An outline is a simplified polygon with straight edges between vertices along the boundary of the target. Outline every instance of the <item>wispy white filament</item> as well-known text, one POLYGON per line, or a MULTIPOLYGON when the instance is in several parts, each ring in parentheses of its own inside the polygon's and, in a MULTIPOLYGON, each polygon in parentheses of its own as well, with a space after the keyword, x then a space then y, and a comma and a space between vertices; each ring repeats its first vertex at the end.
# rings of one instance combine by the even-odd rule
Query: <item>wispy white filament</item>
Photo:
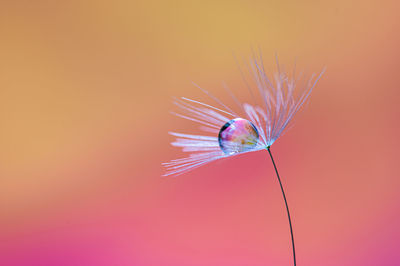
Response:
MULTIPOLYGON (((180 113, 172 113, 178 116, 196 123, 200 125, 200 130, 212 135, 195 135, 171 132, 169 133, 177 139, 170 144, 176 147, 180 147, 182 151, 190 153, 188 157, 174 160, 167 163, 163 163, 167 171, 165 176, 172 175, 178 175, 218 159, 232 156, 243 153, 264 149, 272 145, 285 131, 295 115, 308 98, 316 84, 324 72, 323 70, 316 78, 313 74, 308 81, 303 86, 299 86, 298 81, 294 73, 290 76, 286 73, 282 72, 278 63, 277 66, 278 71, 273 75, 273 79, 268 77, 265 70, 260 55, 259 59, 254 57, 250 64, 249 69, 252 74, 252 79, 257 89, 262 105, 244 103, 240 103, 234 95, 229 91, 229 93, 234 100, 240 107, 240 111, 236 112, 210 93, 196 85, 199 88, 215 101, 218 107, 187 98, 175 99, 174 104, 180 109, 180 113), (252 149, 241 152, 229 154, 224 153, 220 148, 218 138, 219 129, 229 121, 239 117, 246 119, 252 122, 257 129, 259 134, 259 140, 256 146, 251 146, 252 149)), ((251 89, 246 81, 246 85, 251 89)), ((250 91, 253 97, 253 92, 250 91)))

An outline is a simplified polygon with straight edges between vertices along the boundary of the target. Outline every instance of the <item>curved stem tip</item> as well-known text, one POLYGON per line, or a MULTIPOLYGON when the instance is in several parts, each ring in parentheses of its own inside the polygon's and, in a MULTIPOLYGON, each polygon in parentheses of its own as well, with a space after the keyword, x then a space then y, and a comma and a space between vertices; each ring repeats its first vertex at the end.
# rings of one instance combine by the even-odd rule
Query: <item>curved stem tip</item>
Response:
POLYGON ((271 158, 276 174, 279 182, 282 193, 286 208, 287 212, 290 229, 292 245, 293 253, 294 266, 296 266, 296 258, 295 247, 293 231, 292 226, 291 218, 289 209, 286 197, 284 190, 279 174, 274 160, 269 146, 267 149, 271 158))

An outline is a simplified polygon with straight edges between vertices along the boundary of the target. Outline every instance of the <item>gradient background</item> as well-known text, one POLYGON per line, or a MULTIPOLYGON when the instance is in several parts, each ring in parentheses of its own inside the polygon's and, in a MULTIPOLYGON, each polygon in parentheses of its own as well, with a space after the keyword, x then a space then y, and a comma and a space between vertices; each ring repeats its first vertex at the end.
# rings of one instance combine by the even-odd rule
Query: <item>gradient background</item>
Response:
POLYGON ((138 1, 3 1, 0 10, 0 262, 4 266, 91 265, 186 266, 223 266, 292 265, 290 235, 280 189, 266 152, 253 153, 217 162, 176 178, 162 178, 161 162, 182 156, 179 150, 168 145, 172 138, 166 131, 195 129, 191 123, 170 115, 172 96, 184 96, 211 102, 190 83, 194 81, 230 103, 230 99, 223 95, 222 80, 238 91, 245 89, 231 53, 248 58, 252 47, 261 46, 266 65, 272 66, 276 51, 282 62, 291 64, 296 56, 300 66, 316 72, 327 65, 327 71, 313 93, 310 102, 296 118, 295 127, 273 145, 273 151, 285 185, 293 218, 299 265, 308 266, 400 265, 400 207, 399 140, 400 26, 398 1, 138 1))

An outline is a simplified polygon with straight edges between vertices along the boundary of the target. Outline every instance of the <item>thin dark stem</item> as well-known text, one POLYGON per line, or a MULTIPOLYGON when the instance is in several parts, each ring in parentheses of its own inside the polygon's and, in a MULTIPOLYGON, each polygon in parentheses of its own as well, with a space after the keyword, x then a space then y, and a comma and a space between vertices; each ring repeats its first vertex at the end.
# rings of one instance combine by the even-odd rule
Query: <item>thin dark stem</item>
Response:
POLYGON ((294 266, 296 266, 296 258, 295 247, 293 231, 292 226, 291 218, 289 209, 286 197, 284 190, 279 174, 270 149, 270 147, 267 147, 267 149, 271 158, 276 174, 279 182, 284 200, 286 207, 288 218, 290 229, 292 245, 293 250, 293 254, 294 266))

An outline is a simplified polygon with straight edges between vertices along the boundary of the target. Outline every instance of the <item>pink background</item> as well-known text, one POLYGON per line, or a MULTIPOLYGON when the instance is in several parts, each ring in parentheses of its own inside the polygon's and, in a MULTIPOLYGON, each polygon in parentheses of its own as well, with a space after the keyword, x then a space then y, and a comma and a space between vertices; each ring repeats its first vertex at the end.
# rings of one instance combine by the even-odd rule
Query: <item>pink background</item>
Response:
POLYGON ((252 153, 216 162, 176 178, 162 178, 161 162, 182 156, 179 150, 170 146, 169 130, 196 132, 192 124, 169 114, 173 95, 207 100, 190 82, 194 81, 231 104, 220 83, 225 81, 238 92, 245 89, 231 53, 248 58, 252 47, 261 46, 266 65, 273 66, 274 54, 278 53, 282 62, 290 64, 297 58, 298 65, 309 71, 317 71, 327 65, 327 71, 311 96, 311 101, 296 118, 295 127, 275 143, 272 148, 285 185, 293 218, 299 266, 314 266, 400 265, 400 181, 398 152, 399 142, 400 25, 398 1, 183 1, 3 1, 0 11, 0 264, 7 266, 87 265, 188 266, 232 266, 291 265, 290 235, 280 190, 266 152, 252 153))

